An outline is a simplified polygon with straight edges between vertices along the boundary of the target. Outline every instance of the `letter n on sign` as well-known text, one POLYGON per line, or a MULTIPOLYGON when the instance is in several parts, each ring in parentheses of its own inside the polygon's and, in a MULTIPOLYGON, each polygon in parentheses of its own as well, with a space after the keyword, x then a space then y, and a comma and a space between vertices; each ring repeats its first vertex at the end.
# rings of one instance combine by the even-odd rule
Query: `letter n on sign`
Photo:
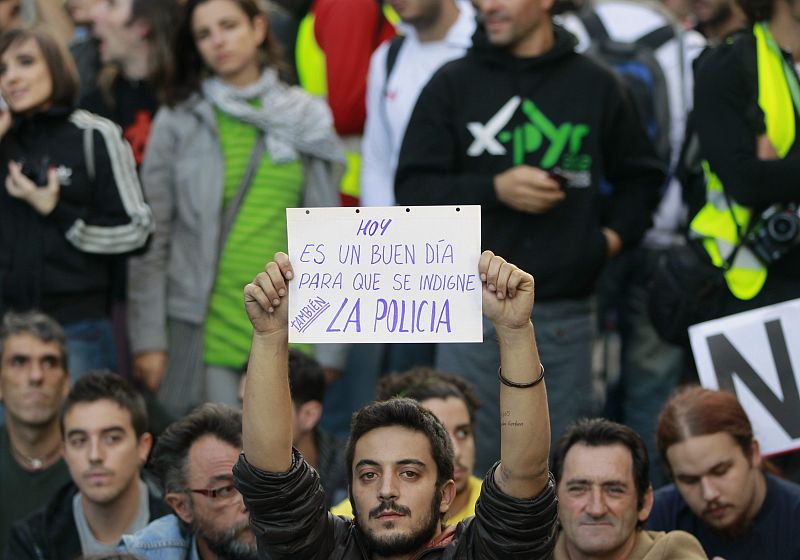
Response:
POLYGON ((800 299, 797 299, 699 324, 690 328, 690 339, 701 383, 704 387, 731 391, 736 395, 749 417, 764 454, 775 454, 800 448, 800 324, 800 299))

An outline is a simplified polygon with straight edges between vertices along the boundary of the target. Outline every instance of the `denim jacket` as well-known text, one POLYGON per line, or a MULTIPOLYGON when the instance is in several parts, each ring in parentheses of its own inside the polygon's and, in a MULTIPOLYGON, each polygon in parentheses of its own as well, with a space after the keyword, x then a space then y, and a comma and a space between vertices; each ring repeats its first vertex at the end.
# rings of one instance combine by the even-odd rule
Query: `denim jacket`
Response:
POLYGON ((145 528, 133 535, 125 535, 119 548, 120 552, 127 552, 138 556, 146 560, 200 560, 194 536, 189 534, 183 529, 177 516, 171 514, 153 521, 145 528))

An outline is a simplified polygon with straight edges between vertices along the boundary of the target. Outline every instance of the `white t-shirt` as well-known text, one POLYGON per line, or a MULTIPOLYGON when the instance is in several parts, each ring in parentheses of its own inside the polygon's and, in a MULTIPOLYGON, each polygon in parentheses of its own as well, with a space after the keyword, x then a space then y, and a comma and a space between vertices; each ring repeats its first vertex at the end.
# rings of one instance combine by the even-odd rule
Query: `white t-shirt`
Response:
POLYGON ((386 62, 389 44, 385 43, 376 50, 371 59, 367 87, 367 116, 363 140, 361 182, 361 203, 366 206, 391 206, 395 204, 394 179, 400 149, 407 125, 420 92, 436 71, 447 62, 462 57, 471 45, 471 40, 476 25, 474 8, 468 0, 458 0, 459 16, 442 41, 420 42, 413 28, 407 25, 401 26, 406 37, 398 53, 389 80, 386 84, 386 62))
MULTIPOLYGON (((695 31, 679 31, 678 35, 657 49, 654 54, 662 69, 665 78, 670 107, 671 171, 677 163, 685 133, 686 119, 693 104, 693 80, 692 63, 705 47, 706 42, 702 35, 695 31)), ((623 42, 632 42, 667 24, 675 24, 663 7, 644 2, 633 0, 597 0, 593 6, 612 40, 623 42)), ((680 184, 673 177, 653 218, 653 228, 646 234, 645 243, 654 246, 667 246, 671 244, 676 230, 683 216, 680 184)), ((590 39, 583 24, 575 14, 568 13, 558 16, 558 21, 578 39, 579 43, 576 50, 583 52, 589 47, 590 39)))

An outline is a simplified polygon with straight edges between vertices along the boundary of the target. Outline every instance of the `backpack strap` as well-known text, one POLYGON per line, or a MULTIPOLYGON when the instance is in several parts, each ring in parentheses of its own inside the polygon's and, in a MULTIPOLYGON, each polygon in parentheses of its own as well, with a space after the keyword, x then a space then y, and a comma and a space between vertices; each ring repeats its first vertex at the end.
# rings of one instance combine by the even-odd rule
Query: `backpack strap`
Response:
POLYGON ((388 47, 385 65, 385 75, 381 95, 380 113, 383 120, 384 125, 387 132, 391 130, 386 104, 388 89, 388 82, 397 60, 401 48, 406 37, 402 35, 398 35, 391 40, 388 47))
MULTIPOLYGON (((400 34, 391 40, 388 48, 385 67, 385 84, 387 84, 390 76, 394 68, 400 50, 406 37, 400 34)), ((385 91, 386 86, 384 88, 385 91)))
POLYGON ((653 51, 655 51, 677 35, 673 26, 668 24, 651 31, 636 40, 635 43, 649 48, 653 51))
POLYGON ((602 20, 594 10, 588 10, 580 13, 579 17, 585 28, 589 36, 593 42, 610 40, 610 36, 602 20))

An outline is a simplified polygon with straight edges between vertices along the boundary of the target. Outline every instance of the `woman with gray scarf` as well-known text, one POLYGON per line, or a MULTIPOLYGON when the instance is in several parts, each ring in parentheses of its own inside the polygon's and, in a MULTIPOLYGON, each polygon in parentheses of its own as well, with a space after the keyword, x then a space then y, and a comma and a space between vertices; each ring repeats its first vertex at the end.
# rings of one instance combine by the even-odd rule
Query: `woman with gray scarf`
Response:
POLYGON ((142 182, 156 221, 156 231, 147 252, 131 261, 129 273, 129 317, 135 376, 174 412, 181 413, 204 400, 237 403, 238 371, 247 358, 251 328, 241 305, 241 289, 261 268, 265 257, 287 249, 285 208, 300 206, 334 206, 338 204, 338 183, 345 166, 344 152, 334 132, 328 105, 281 81, 276 68, 279 61, 265 16, 254 0, 188 0, 178 33, 175 68, 165 91, 166 104, 156 116, 142 171, 142 182))

